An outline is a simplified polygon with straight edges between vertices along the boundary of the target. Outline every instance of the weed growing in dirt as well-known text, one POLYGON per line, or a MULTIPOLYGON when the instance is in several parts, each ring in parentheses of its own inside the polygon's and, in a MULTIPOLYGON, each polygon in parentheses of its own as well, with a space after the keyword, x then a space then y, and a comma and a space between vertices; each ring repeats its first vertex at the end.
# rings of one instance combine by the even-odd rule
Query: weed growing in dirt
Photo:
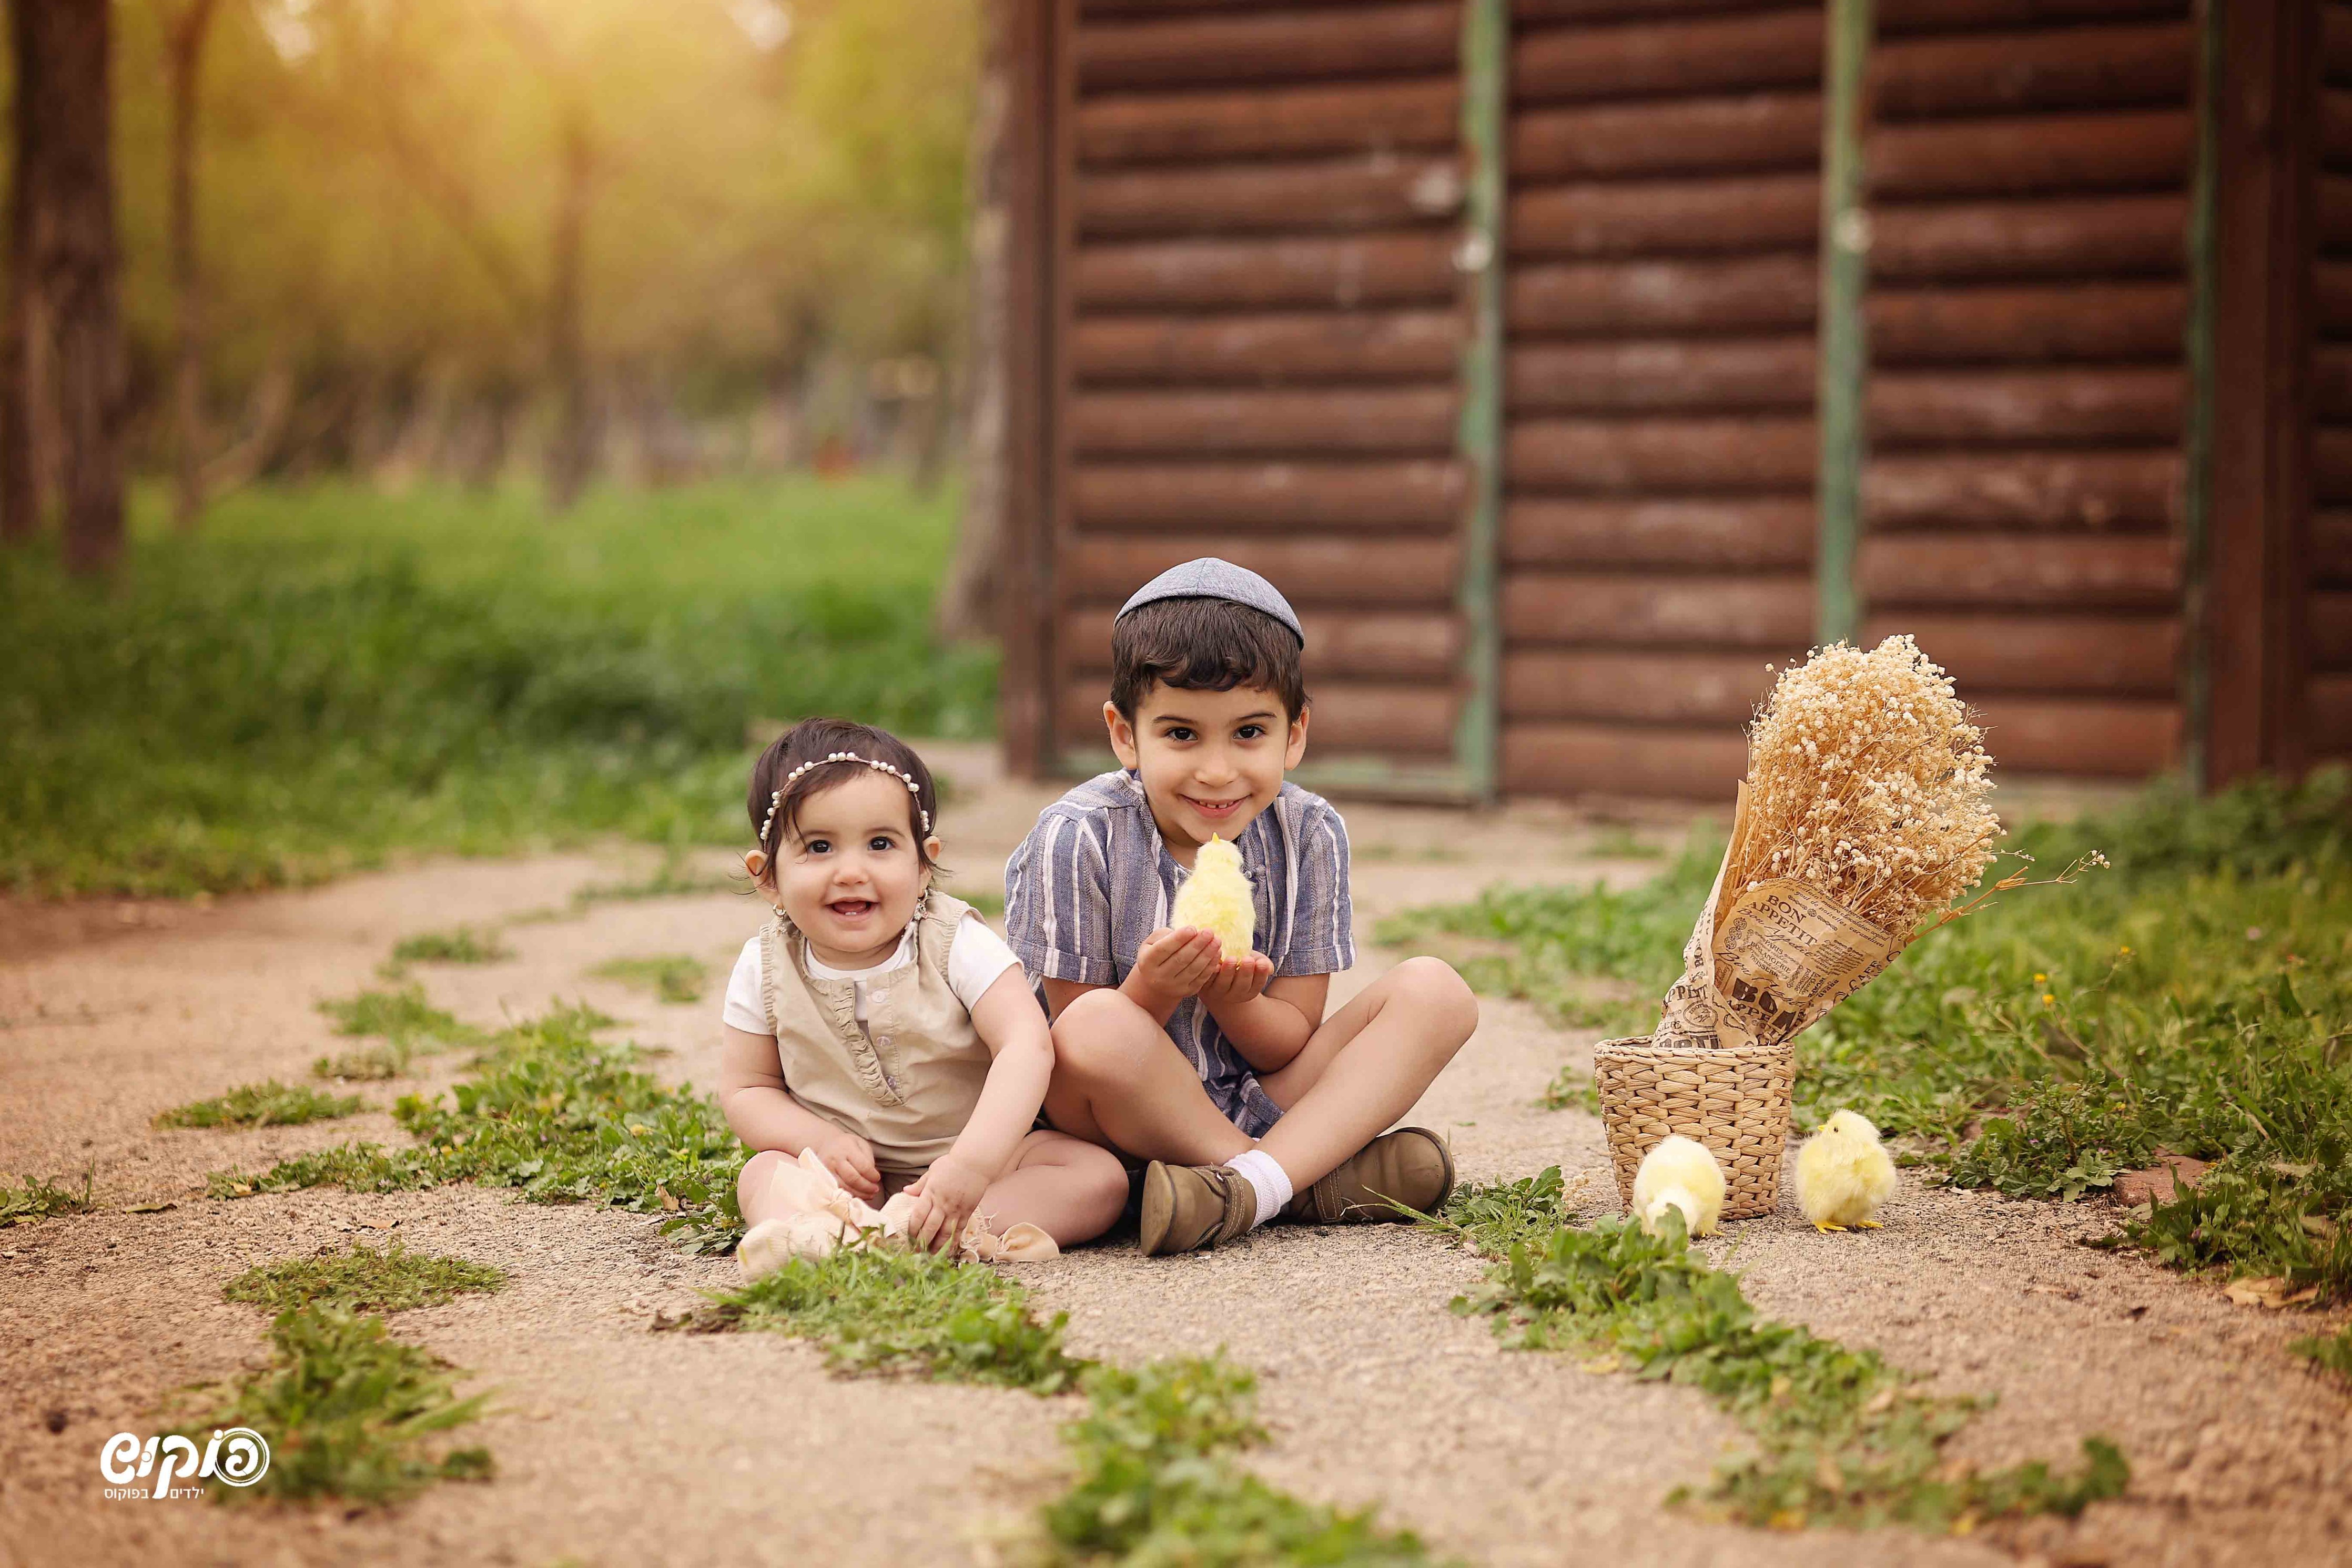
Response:
POLYGON ((495 1469, 488 1451, 479 1448, 447 1449, 442 1435, 479 1416, 485 1396, 457 1398, 448 1364, 428 1353, 389 1338, 381 1319, 318 1307, 279 1312, 270 1329, 278 1364, 247 1379, 223 1404, 183 1430, 200 1445, 212 1428, 243 1427, 260 1432, 272 1447, 268 1469, 253 1487, 210 1489, 217 1500, 266 1495, 290 1500, 331 1497, 380 1505, 407 1498, 436 1479, 488 1479, 495 1469))
POLYGON ((1038 1564, 1191 1564, 1231 1568, 1245 1565, 1329 1565, 1333 1568, 1402 1568, 1431 1563, 1425 1548, 1412 1532, 1381 1530, 1369 1510, 1354 1512, 1307 1503, 1276 1490, 1238 1467, 1234 1456, 1265 1436, 1255 1417, 1255 1375, 1220 1358, 1156 1362, 1134 1371, 1097 1365, 1084 1375, 1089 1413, 1064 1429, 1079 1470, 1071 1490, 1039 1511, 1040 1535, 1028 1556, 1038 1564))
POLYGON ((2348 1386, 2352 1386, 2352 1322, 2348 1322, 2333 1334, 2301 1337, 2290 1343, 2289 1348, 2292 1353, 2312 1362, 2318 1367, 2344 1380, 2348 1386))
POLYGON ((504 1270, 453 1258, 412 1252, 396 1243, 382 1252, 357 1243, 347 1252, 290 1259, 257 1267, 230 1281, 222 1290, 226 1300, 258 1304, 275 1312, 320 1306, 344 1312, 389 1312, 441 1304, 461 1294, 494 1291, 507 1282, 504 1270))
POLYGON ((628 902, 743 890, 748 881, 722 873, 706 873, 694 871, 682 856, 669 855, 656 871, 639 879, 587 884, 574 891, 570 899, 575 913, 603 902, 628 902))
POLYGON ((667 1004, 690 1004, 703 999, 709 979, 708 967, 700 961, 688 956, 665 956, 653 957, 615 959, 599 966, 588 972, 593 977, 612 979, 649 989, 667 1004))
POLYGON ((287 1160, 259 1175, 215 1171, 207 1181, 210 1196, 225 1198, 329 1184, 360 1191, 408 1191, 457 1180, 514 1187, 530 1202, 600 1202, 644 1214, 669 1216, 662 1228, 683 1233, 691 1251, 725 1252, 742 1233, 734 1185, 748 1156, 712 1098, 686 1086, 669 1087, 634 1065, 643 1055, 632 1045, 598 1042, 593 1032, 614 1021, 585 1007, 567 1007, 490 1036, 469 1079, 432 1098, 406 1094, 394 1105, 394 1119, 419 1142, 401 1150, 368 1144, 346 1145, 287 1160))
POLYGON ((79 1194, 45 1178, 29 1178, 23 1186, 0 1186, 0 1228, 26 1225, 57 1216, 91 1212, 95 1208, 90 1195, 94 1178, 86 1173, 83 1189, 79 1194))
POLYGON ((1496 1331, 1517 1348, 1587 1352, 1592 1370, 1629 1369, 1644 1379, 1667 1379, 1701 1387, 1750 1432, 1756 1449, 1721 1466, 1707 1499, 1743 1523, 1789 1528, 1812 1523, 1868 1527, 1898 1521, 1929 1530, 1965 1529, 1986 1518, 2031 1513, 2077 1513, 2091 1501, 2120 1494, 2130 1472, 2119 1451, 2101 1437, 2084 1440, 2083 1470, 2065 1479, 2038 1462, 1981 1476, 1945 1465, 1941 1447, 1967 1420, 1975 1404, 1917 1393, 1915 1375, 1887 1365, 1874 1351, 1850 1351, 1801 1327, 1759 1317, 1733 1274, 1712 1269, 1690 1251, 1677 1214, 1653 1238, 1633 1221, 1609 1218, 1586 1229, 1560 1217, 1557 1169, 1511 1186, 1472 1186, 1451 1204, 1441 1224, 1498 1260, 1480 1290, 1453 1303, 1458 1312, 1493 1315, 1496 1331))
POLYGON ((877 1247, 839 1249, 821 1259, 796 1258, 738 1290, 716 1294, 711 1306, 656 1326, 698 1333, 763 1329, 813 1341, 824 1348, 829 1364, 845 1373, 900 1374, 1025 1389, 1043 1396, 1065 1391, 1083 1366, 1062 1349, 1066 1313, 1040 1324, 1028 1310, 1026 1288, 992 1269, 919 1252, 877 1247))
POLYGON ((421 988, 414 985, 396 990, 368 990, 347 998, 323 1000, 318 1006, 320 1011, 336 1021, 338 1033, 349 1036, 381 1036, 383 1043, 318 1058, 310 1069, 315 1076, 331 1080, 380 1081, 405 1074, 415 1056, 435 1054, 454 1047, 481 1044, 488 1036, 428 1003, 421 988))
POLYGON ((1597 1116, 1601 1113, 1596 1082, 1591 1074, 1570 1063, 1563 1063, 1538 1100, 1538 1107, 1549 1110, 1578 1109, 1597 1116))
POLYGON ((423 933, 402 939, 394 947, 391 959, 395 967, 412 963, 484 964, 507 961, 514 956, 514 951, 491 929, 462 925, 448 931, 423 933))
POLYGON ((334 1096, 307 1086, 289 1086, 272 1081, 239 1086, 218 1097, 194 1102, 160 1113, 154 1119, 155 1126, 177 1128, 251 1127, 302 1124, 352 1115, 363 1108, 357 1096, 334 1096))
MULTIPOLYGON (((2126 1223, 2126 1239, 2180 1268, 2276 1277, 2334 1299, 2352 1298, 2352 777, 2336 769, 2291 788, 2259 782, 2200 801, 2160 791, 2107 818, 2025 830, 2013 847, 2049 865, 2099 849, 2114 869, 2063 890, 2013 894, 1920 938, 1894 967, 1798 1039, 1797 1114, 1801 1126, 1851 1105, 1892 1134, 1907 1134, 1957 1181, 2061 1199, 2098 1191, 2160 1149, 2219 1162, 2200 1185, 2126 1223)), ((1408 914, 1382 928, 1383 941, 1451 933, 1507 941, 1508 954, 1471 958, 1464 967, 1473 983, 1531 998, 1562 1019, 1587 1018, 1592 976, 1637 985, 1640 1011, 1608 1022, 1648 1028, 1718 857, 1705 846, 1642 890, 1492 891, 1472 905, 1408 914)))

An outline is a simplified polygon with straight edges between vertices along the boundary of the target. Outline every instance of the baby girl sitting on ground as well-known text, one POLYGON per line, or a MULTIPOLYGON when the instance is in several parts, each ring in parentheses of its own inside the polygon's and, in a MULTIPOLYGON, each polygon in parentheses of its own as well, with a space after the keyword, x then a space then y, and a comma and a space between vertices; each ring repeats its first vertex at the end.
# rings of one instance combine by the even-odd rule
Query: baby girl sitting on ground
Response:
POLYGON ((1060 1247, 1097 1238, 1118 1218, 1129 1186, 1118 1158, 1098 1145, 1035 1125, 1055 1061, 1048 1024, 1013 953, 970 906, 930 889, 940 845, 932 830, 938 793, 924 762, 898 738, 868 726, 809 719, 770 746, 754 767, 747 808, 761 840, 745 864, 777 913, 744 947, 728 988, 720 1099, 731 1128, 756 1152, 738 1183, 748 1233, 739 1251, 747 1276, 767 1271, 795 1253, 824 1250, 871 1223, 927 1249, 996 1256, 1015 1227, 1030 1226, 1060 1247))

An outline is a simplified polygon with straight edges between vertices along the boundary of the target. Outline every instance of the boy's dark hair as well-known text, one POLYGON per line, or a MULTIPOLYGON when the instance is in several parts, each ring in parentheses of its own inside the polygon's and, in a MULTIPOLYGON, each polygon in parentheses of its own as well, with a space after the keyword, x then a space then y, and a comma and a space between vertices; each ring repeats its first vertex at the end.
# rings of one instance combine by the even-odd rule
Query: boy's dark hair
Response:
POLYGON ((1298 638, 1286 625, 1268 613, 1232 601, 1211 598, 1174 598, 1147 602, 1116 620, 1113 630, 1111 703, 1132 724, 1140 703, 1159 684, 1183 690, 1229 691, 1240 686, 1264 687, 1279 695, 1288 717, 1295 720, 1307 709, 1298 638))
POLYGON ((784 837, 797 831, 801 810, 809 799, 869 770, 863 761, 822 762, 831 753, 845 752, 887 764, 913 779, 918 789, 904 794, 908 805, 908 823, 920 865, 933 869, 923 824, 927 817, 936 829, 939 810, 938 790, 932 775, 919 756, 890 733, 870 726, 832 718, 811 718, 795 725, 764 750, 752 768, 746 810, 755 836, 767 825, 767 841, 760 846, 775 863, 784 837), (811 760, 818 763, 786 783, 793 771, 811 760))

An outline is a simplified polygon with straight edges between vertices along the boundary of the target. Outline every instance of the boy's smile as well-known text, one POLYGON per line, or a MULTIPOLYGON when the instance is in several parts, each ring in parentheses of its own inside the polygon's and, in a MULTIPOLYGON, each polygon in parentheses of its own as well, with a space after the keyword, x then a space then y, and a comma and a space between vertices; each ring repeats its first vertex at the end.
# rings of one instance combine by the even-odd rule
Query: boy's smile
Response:
POLYGON ((1138 771, 1158 827, 1173 859, 1189 868, 1195 850, 1213 834, 1232 841, 1279 794, 1286 771, 1297 766, 1306 747, 1307 715, 1289 717, 1279 696, 1264 687, 1242 686, 1222 691, 1155 685, 1140 701, 1131 726, 1113 704, 1106 704, 1105 716, 1112 745, 1123 766, 1138 771))

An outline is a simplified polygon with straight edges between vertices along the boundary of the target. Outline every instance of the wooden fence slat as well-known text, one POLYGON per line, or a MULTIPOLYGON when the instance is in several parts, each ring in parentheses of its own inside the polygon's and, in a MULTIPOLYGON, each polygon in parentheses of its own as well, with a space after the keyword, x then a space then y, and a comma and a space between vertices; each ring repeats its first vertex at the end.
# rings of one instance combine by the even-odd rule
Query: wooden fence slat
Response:
POLYGON ((2041 698, 2000 695, 1973 704, 1985 734, 1985 747, 2005 771, 2142 779, 2178 765, 2182 730, 2181 710, 2175 703, 2086 698, 2041 698))
POLYGON ((1962 528, 1990 530, 2153 530, 2179 526, 2185 468, 2178 453, 2015 453, 1874 458, 1864 469, 1864 516, 1872 528, 1883 529, 1962 528))
POLYGON ((1809 337, 1767 339, 1591 340, 1570 342, 1519 342, 1507 350, 1507 403, 1517 413, 1644 411, 1809 410, 1813 397, 1814 349, 1809 337))
POLYGON ((2340 170, 2352 166, 2352 90, 2330 87, 2320 94, 2321 149, 2323 162, 2326 166, 2340 170))
POLYGON ((1079 159, 1086 165, 1203 161, 1222 158, 1311 155, 1356 152, 1401 153, 1452 148, 1458 141, 1459 86, 1451 76, 1425 80, 1377 81, 1273 90, 1223 91, 1097 98, 1081 101, 1076 130, 1079 159))
POLYGON ((1771 685, 1765 657, 1758 653, 1627 652, 1586 649, 1571 651, 1511 651, 1503 659, 1502 701, 1504 719, 1625 719, 1651 722, 1743 724, 1771 685))
POLYGON ((1823 22, 1817 8, 1748 15, 1711 16, 1619 26, 1520 32, 1511 49, 1511 85, 1516 104, 1814 86, 1821 78, 1823 22))
POLYGON ((1745 11, 1784 11, 1790 8, 1791 0, 1511 0, 1509 10, 1513 22, 1528 27, 1560 23, 1652 22, 1694 16, 1745 11))
POLYGON ((1661 646, 1692 649, 1752 648, 1769 651, 1804 647, 1812 640, 1814 601, 1811 581, 1798 575, 1603 575, 1521 571, 1505 578, 1501 600, 1506 646, 1577 644, 1624 647, 1661 646))
POLYGON ((2175 368, 2106 367, 2093 369, 1882 371, 1870 380, 1867 402, 1872 439, 1878 447, 1950 444, 2177 442, 2181 434, 2187 386, 2186 372, 2175 368))
POLYGON ((2317 180, 2319 241, 2325 250, 2337 252, 2352 249, 2352 176, 2324 172, 2317 180))
POLYGON ((1524 720, 1503 727, 1501 747, 1501 782, 1506 794, 1552 797, 1587 795, 1704 800, 1718 803, 1730 797, 1746 767, 1746 743, 1737 727, 1719 725, 1700 728, 1524 720))
POLYGON ((1331 529, 1343 531, 1454 529, 1467 495, 1464 467, 1453 459, 1391 461, 1367 459, 1322 463, 1160 464, 1079 464, 1071 470, 1071 502, 1079 527, 1091 529, 1189 528, 1198 531, 1234 532, 1331 529))
POLYGON ((1552 568, 1618 569, 1644 567, 1702 571, 1748 569, 1805 570, 1812 559, 1815 521, 1810 498, 1576 500, 1517 497, 1506 506, 1502 543, 1506 565, 1511 569, 1552 568))
POLYGON ((1192 308, 1232 308, 1314 306, 1349 308, 1384 304, 1451 303, 1457 288, 1451 234, 1419 233, 1343 237, 1233 240, 1187 240, 1080 246, 1075 259, 1074 294, 1081 308, 1130 310, 1192 308))
POLYGON ((2313 591, 2308 597, 2305 618, 2307 649, 2313 668, 2321 671, 2352 669, 2352 591, 2313 591))
POLYGON ((2178 281, 2116 282, 1960 288, 1882 287, 1871 291, 1865 302, 1873 361, 1879 368, 1914 363, 2015 362, 2119 360, 2178 359, 2181 352, 2187 311, 2187 288, 2178 281))
MULTIPOLYGON (((1311 687, 1310 758, 1320 761, 1342 755, 1442 756, 1451 753, 1459 700, 1448 688, 1423 685, 1335 682, 1311 687)), ((1086 737, 1108 751, 1102 711, 1108 694, 1107 679, 1077 677, 1066 684, 1062 695, 1061 734, 1069 737, 1086 737)))
POLYGON ((1295 605, 1418 606, 1452 608, 1462 553, 1458 539, 1391 538, 1369 545, 1358 540, 1168 535, 1141 538, 1080 534, 1065 558, 1073 600, 1119 604, 1138 587, 1170 567, 1203 555, 1220 556, 1267 576, 1295 605))
POLYGON ((2323 78, 2327 83, 2352 85, 2352 13, 2340 5, 2327 4, 2320 6, 2323 78))
POLYGON ((2315 582, 2334 586, 2352 586, 2352 509, 2315 509, 2310 522, 2311 568, 2315 582))
POLYGON ((1811 326, 1817 309, 1818 286, 1814 257, 1809 255, 1706 261, 1517 265, 1511 268, 1507 279, 1507 318, 1514 339, 1538 332, 1615 335, 1633 333, 1735 333, 1811 326))
POLYGON ((2168 609, 2179 602, 2181 560, 2179 540, 2169 537, 2053 538, 1911 535, 1865 538, 1857 556, 1857 577, 1873 605, 2168 609))
POLYGON ((1879 27, 1885 36, 2098 22, 2124 23, 2154 17, 2177 18, 2187 9, 2184 0, 1877 0, 1879 27))
MULTIPOLYGON (((1459 616, 1442 612, 1362 612, 1307 611, 1299 614, 1307 643, 1302 663, 1311 694, 1321 680, 1423 680, 1450 685, 1460 664, 1465 636, 1459 616)), ((1068 612, 1063 619, 1062 646, 1070 651, 1072 668, 1107 677, 1116 607, 1105 605, 1068 612)))
POLYGON ((1071 398, 1069 417, 1073 448, 1081 455, 1223 455, 1264 453, 1448 454, 1453 450, 1460 394, 1453 386, 1382 389, 1337 388, 1310 391, 1087 391, 1071 398))
POLYGON ((2352 753, 2352 674, 2326 674, 2311 676, 2305 684, 2305 709, 2309 728, 2309 749, 2315 758, 2339 758, 2352 753))
POLYGON ((2311 457, 2315 493, 2320 502, 2337 504, 2352 503, 2352 427, 2323 425, 2313 432, 2311 457))
POLYGON ((2352 262, 2332 261, 2321 258, 2314 267, 2315 302, 2318 329, 2324 336, 2352 338, 2352 262))
POLYGON ((1693 172, 1716 173, 1813 167, 1820 156, 1821 110, 1819 93, 1778 93, 1523 110, 1511 116, 1509 169, 1513 183, 1693 172))
POLYGON ((1880 125, 1867 135, 1869 189, 1880 199, 2013 195, 2179 186, 2189 172, 2194 128, 2187 109, 2038 115, 2015 119, 1880 125))
POLYGON ((1874 614, 1866 620, 1863 643, 1869 646, 1893 633, 1911 633, 1925 653, 1946 669, 1970 700, 1986 692, 2169 695, 2177 689, 2183 631, 2178 615, 2075 617, 2046 614, 1990 613, 1961 615, 1906 612, 1874 614))
POLYGON ((1710 255, 1812 247, 1819 225, 1820 195, 1818 177, 1806 173, 1717 179, 1573 184, 1520 190, 1509 201, 1508 246, 1512 256, 1580 258, 1674 255, 1710 255))
POLYGON ((2187 22, 2168 20, 2149 24, 2084 26, 2036 32, 1883 38, 1874 51, 1870 77, 1876 114, 1883 120, 2145 105, 2185 105, 2189 98, 2195 33, 2187 22))
POLYGON ((1244 16, 1181 17, 1119 25, 1090 25, 1078 27, 1075 43, 1077 82, 1082 95, 1124 88, 1169 87, 1451 72, 1459 57, 1459 5, 1445 3, 1353 7, 1339 12, 1286 10, 1244 16))
POLYGON ((1330 381, 1451 380, 1464 342, 1465 328, 1458 311, 1423 309, 1207 316, 1094 317, 1080 319, 1073 333, 1070 358, 1081 383, 1210 382, 1267 386, 1330 381))
POLYGON ((1464 186, 1458 161, 1451 157, 1381 155, 1329 160, 1111 171, 1081 175, 1076 194, 1080 232, 1089 239, 1177 235, 1380 229, 1444 223, 1459 208, 1464 186))
POLYGON ((2352 421, 2352 344, 2323 342, 2315 348, 2313 358, 2313 406, 2317 418, 2331 421, 2352 421))
POLYGON ((1878 279, 1946 279, 2076 276, 2172 276, 2182 269, 2186 243, 2187 197, 2176 193, 1880 208, 1873 216, 1872 277, 1878 279))
POLYGON ((1810 418, 1759 416, 1744 418, 1649 418, 1613 420, 1532 419, 1514 423, 1507 438, 1506 472, 1512 486, 1580 492, 1811 492, 1816 455, 1814 428, 1810 418))

